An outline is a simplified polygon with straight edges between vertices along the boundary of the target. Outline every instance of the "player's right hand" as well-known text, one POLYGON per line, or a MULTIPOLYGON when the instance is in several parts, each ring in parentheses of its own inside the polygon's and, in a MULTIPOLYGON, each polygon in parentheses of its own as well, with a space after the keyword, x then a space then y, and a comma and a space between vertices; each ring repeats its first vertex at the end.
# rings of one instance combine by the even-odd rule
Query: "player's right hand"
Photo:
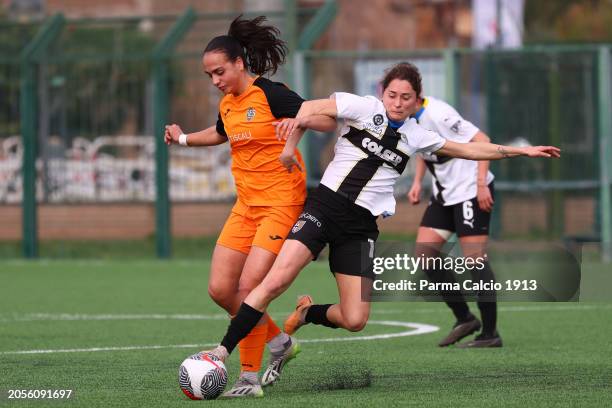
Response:
POLYGON ((181 128, 176 124, 172 124, 170 125, 166 125, 165 127, 164 140, 167 145, 170 145, 174 143, 177 144, 179 143, 179 137, 183 132, 181 128))
POLYGON ((557 147, 553 146, 530 146, 523 148, 524 156, 533 157, 558 158, 560 157, 561 150, 557 147))
POLYGON ((295 130, 300 128, 300 123, 299 119, 293 118, 285 118, 278 122, 273 122, 275 129, 276 136, 279 141, 286 140, 295 130))
POLYGON ((412 205, 416 205, 420 202, 421 188, 421 184, 419 183, 413 183, 411 188, 407 194, 409 201, 412 205))

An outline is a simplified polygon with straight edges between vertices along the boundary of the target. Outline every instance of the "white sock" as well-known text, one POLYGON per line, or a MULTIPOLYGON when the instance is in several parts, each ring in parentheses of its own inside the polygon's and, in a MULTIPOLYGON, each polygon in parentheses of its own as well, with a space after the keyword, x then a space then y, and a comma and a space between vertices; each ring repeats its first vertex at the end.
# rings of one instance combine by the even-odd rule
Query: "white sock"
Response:
POLYGON ((272 354, 278 354, 282 353, 289 347, 291 343, 291 339, 289 335, 285 332, 281 332, 273 338, 267 343, 269 349, 272 354))

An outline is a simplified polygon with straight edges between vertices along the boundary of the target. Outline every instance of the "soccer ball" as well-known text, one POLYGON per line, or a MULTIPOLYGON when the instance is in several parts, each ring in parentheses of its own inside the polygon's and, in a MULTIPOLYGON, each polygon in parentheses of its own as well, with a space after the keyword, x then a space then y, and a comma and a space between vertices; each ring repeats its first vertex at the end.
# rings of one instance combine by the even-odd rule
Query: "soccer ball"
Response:
POLYGON ((227 383, 228 376, 226 368, 222 361, 212 354, 205 352, 200 352, 189 357, 183 361, 179 369, 178 381, 181 389, 186 396, 194 400, 199 400, 203 399, 208 400, 217 398, 223 391, 227 383))

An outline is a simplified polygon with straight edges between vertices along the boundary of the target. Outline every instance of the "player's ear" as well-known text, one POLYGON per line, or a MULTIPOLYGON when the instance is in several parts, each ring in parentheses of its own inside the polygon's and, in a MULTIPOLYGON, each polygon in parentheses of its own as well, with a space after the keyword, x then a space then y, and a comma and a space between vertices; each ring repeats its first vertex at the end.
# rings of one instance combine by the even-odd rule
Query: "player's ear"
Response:
POLYGON ((239 71, 243 71, 245 70, 245 66, 244 61, 241 57, 238 57, 235 63, 239 71))

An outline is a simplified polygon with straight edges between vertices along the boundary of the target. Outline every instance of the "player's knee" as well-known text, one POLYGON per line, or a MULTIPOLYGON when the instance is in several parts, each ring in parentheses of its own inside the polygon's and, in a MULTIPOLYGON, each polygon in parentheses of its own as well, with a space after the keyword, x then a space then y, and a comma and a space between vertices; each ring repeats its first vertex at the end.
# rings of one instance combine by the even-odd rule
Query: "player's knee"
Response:
POLYGON ((218 304, 225 308, 226 306, 230 305, 232 300, 236 294, 236 292, 231 290, 227 287, 223 285, 219 285, 214 283, 209 283, 208 289, 208 293, 211 299, 218 304))
POLYGON ((368 315, 364 314, 353 314, 344 318, 344 324, 346 329, 352 332, 358 332, 364 329, 367 323, 368 319, 368 315))

